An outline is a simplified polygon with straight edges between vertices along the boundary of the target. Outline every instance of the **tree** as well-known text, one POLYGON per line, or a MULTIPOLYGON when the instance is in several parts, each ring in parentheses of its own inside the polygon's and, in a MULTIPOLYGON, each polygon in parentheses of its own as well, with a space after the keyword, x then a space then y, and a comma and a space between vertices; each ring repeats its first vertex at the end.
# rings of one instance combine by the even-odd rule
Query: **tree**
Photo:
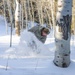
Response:
POLYGON ((72 0, 58 0, 58 8, 56 18, 55 34, 55 46, 56 44, 55 56, 54 61, 53 61, 56 66, 63 67, 68 67, 70 63, 70 43, 71 31, 71 27, 72 13, 72 0))
POLYGON ((16 0, 16 4, 15 17, 15 26, 16 34, 19 35, 20 35, 20 31, 21 19, 21 7, 20 0, 16 0))

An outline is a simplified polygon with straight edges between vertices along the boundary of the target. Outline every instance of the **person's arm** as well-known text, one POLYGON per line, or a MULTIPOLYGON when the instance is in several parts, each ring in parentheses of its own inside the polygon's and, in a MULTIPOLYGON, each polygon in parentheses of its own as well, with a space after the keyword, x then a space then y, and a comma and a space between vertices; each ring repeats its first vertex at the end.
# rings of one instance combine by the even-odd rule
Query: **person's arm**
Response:
POLYGON ((43 44, 44 42, 45 44, 46 38, 45 36, 42 40, 43 44))
POLYGON ((32 32, 36 32, 39 27, 40 26, 35 26, 30 29, 28 31, 32 32))

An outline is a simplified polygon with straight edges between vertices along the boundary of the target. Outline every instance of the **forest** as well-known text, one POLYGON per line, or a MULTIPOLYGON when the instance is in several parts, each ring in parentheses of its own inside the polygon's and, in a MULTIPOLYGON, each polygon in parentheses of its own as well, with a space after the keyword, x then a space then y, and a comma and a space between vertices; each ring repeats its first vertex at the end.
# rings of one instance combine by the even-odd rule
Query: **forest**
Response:
MULTIPOLYGON (((14 26, 16 30, 17 28, 16 33, 16 34, 20 35, 20 31, 25 28, 27 28, 25 27, 29 24, 27 23, 31 21, 39 24, 42 25, 46 24, 50 29, 55 27, 56 23, 56 19, 57 7, 58 6, 57 3, 58 0, 39 0, 41 1, 38 0, 0 0, 0 14, 4 16, 5 16, 5 20, 9 23, 10 23, 12 18, 13 28, 14 26), (17 23, 16 20, 17 17, 15 16, 19 16, 20 24, 19 22, 20 25, 15 24, 17 23), (18 9, 18 13, 19 14, 15 15, 17 12, 16 12, 18 9), (18 6, 17 1, 20 3, 18 6)), ((75 28, 75 4, 74 6, 75 2, 74 0, 73 0, 72 7, 72 17, 71 30, 72 34, 75 34, 75 30, 74 32, 75 28)), ((31 26, 34 26, 32 23, 31 26)))

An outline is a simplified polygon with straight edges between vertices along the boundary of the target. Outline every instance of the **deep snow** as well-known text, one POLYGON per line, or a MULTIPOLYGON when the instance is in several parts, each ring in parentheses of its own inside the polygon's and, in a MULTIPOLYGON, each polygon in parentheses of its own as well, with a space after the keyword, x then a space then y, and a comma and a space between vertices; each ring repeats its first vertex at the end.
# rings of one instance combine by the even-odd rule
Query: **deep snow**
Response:
POLYGON ((71 63, 69 67, 67 68, 61 68, 54 65, 53 63, 55 48, 54 40, 53 31, 51 31, 51 32, 48 36, 47 40, 46 40, 45 44, 43 44, 39 41, 36 38, 33 34, 26 31, 22 32, 21 37, 19 37, 13 34, 12 39, 12 47, 10 47, 10 28, 8 28, 8 34, 6 34, 6 28, 4 19, 1 15, 0 17, 0 75, 75 75, 75 49, 74 51, 75 45, 75 39, 74 41, 75 37, 73 36, 72 35, 71 42, 71 63), (28 45, 28 43, 27 43, 30 38, 30 42, 33 40, 31 39, 35 40, 37 45, 37 50, 35 45, 34 47, 32 43, 32 46, 28 45))

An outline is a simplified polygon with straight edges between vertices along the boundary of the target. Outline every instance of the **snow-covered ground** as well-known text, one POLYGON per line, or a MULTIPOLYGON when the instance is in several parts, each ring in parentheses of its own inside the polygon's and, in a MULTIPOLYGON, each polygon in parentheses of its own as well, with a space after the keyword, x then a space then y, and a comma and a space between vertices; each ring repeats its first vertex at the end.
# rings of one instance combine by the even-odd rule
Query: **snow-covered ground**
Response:
POLYGON ((8 35, 6 32, 6 28, 4 19, 1 15, 0 18, 0 75, 75 75, 75 49, 74 51, 75 45, 74 36, 72 36, 71 41, 71 63, 69 67, 67 68, 61 68, 54 65, 53 62, 55 49, 54 38, 52 30, 51 32, 48 36, 47 40, 46 40, 45 44, 43 44, 39 41, 36 38, 33 34, 29 33, 26 31, 24 31, 21 35, 21 37, 19 37, 13 34, 12 39, 12 47, 10 47, 10 28, 8 28, 8 35), (32 40, 32 39, 36 41, 35 44, 36 42, 36 45, 35 45, 30 42, 28 43, 30 44, 27 43, 29 39, 32 40), (37 48, 36 46, 37 45, 37 48))

